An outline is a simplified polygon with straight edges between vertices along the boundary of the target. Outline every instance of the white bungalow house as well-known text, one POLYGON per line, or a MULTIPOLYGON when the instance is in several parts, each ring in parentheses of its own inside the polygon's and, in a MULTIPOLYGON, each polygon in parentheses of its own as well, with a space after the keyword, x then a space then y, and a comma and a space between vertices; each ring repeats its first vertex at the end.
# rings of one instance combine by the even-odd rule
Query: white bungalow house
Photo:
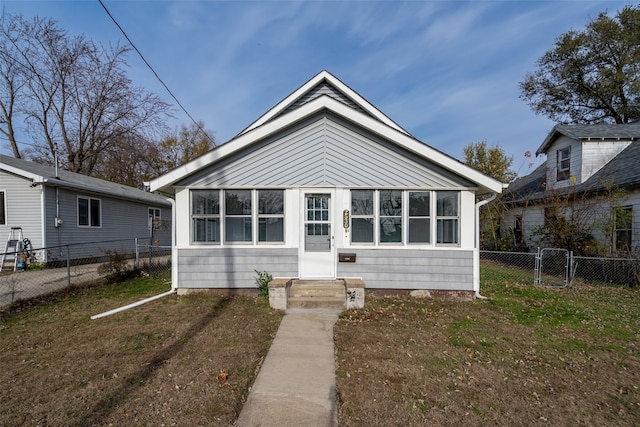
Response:
POLYGON ((260 117, 232 139, 200 157, 150 182, 150 190, 176 197, 176 242, 173 265, 178 291, 211 288, 234 290, 256 288, 256 271, 265 271, 277 278, 315 279, 358 279, 366 284, 367 291, 380 290, 399 292, 418 289, 454 293, 472 298, 479 293, 479 268, 477 219, 479 206, 502 190, 502 184, 418 140, 329 72, 322 71, 260 117))
MULTIPOLYGON (((147 244, 153 230, 154 244, 171 246, 171 232, 172 204, 164 197, 127 186, 51 167, 0 154, 0 236, 3 255, 7 248, 10 236, 18 237, 18 228, 22 233, 23 239, 27 239, 34 250, 44 248, 48 250, 37 250, 38 262, 52 262, 65 259, 68 255, 76 259, 86 256, 89 249, 98 246, 103 250, 121 251, 125 239, 130 252, 134 238, 144 239, 147 244), (100 242, 87 246, 78 246, 91 242, 100 242), (70 247, 69 254, 61 247, 70 247), (164 227, 157 227, 161 223, 165 223, 164 227)), ((14 245, 9 250, 16 250, 14 245)))
POLYGON ((529 175, 518 179, 511 183, 502 198, 512 204, 501 231, 509 231, 514 240, 514 245, 533 247, 546 245, 536 237, 535 231, 552 219, 562 216, 593 236, 602 255, 619 252, 637 252, 640 247, 640 137, 640 122, 628 124, 591 124, 576 125, 564 124, 556 125, 538 148, 536 155, 546 155, 546 161, 529 175))

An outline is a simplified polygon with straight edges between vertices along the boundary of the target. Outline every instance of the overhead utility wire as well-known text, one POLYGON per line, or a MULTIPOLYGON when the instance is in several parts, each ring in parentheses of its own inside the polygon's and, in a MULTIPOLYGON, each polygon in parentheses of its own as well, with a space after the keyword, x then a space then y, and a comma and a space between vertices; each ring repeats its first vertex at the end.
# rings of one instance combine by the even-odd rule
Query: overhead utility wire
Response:
POLYGON ((217 144, 191 115, 172 92, 164 82, 159 76, 154 69, 145 58, 140 51, 134 44, 128 36, 124 30, 116 20, 104 4, 102 0, 97 0, 113 22, 118 28, 132 47, 166 90, 169 94, 183 111, 191 120, 196 126, 212 143, 215 148, 217 144))

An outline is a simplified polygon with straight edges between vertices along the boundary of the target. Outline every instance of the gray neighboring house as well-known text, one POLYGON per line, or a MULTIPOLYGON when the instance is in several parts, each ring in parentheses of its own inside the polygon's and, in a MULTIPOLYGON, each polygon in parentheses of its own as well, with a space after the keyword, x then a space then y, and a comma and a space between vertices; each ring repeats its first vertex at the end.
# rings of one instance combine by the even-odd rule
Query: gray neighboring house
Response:
POLYGON ((548 207, 547 199, 550 194, 561 195, 570 193, 579 196, 579 202, 574 204, 564 213, 571 216, 571 209, 584 211, 580 217, 597 241, 611 253, 619 251, 634 252, 640 251, 640 122, 628 124, 564 124, 556 125, 538 148, 536 155, 546 154, 546 161, 530 174, 512 182, 504 194, 504 200, 514 204, 502 225, 513 236, 515 245, 533 247, 540 244, 532 235, 534 229, 545 224, 547 217, 545 211, 548 207), (623 191, 623 196, 615 199, 601 197, 614 187, 623 191))
MULTIPOLYGON (((153 234, 154 244, 171 246, 172 203, 164 197, 127 186, 59 169, 57 176, 55 168, 7 156, 0 155, 0 237, 3 251, 12 226, 22 228, 24 238, 29 239, 33 248, 54 247, 84 243, 123 239, 130 241, 127 247, 131 248, 131 241, 135 238, 142 238, 148 244, 150 235, 150 224, 155 224, 153 234)), ((49 262, 66 257, 64 251, 50 250, 37 252, 39 262, 49 262)), ((82 257, 91 246, 75 247, 75 253, 70 254, 72 258, 82 257)), ((100 243, 100 249, 117 249, 122 246, 117 243, 110 244, 100 243)))
POLYGON ((478 196, 489 197, 502 191, 502 184, 418 140, 329 72, 322 71, 276 105, 232 139, 200 157, 150 182, 150 190, 171 195, 176 199, 176 242, 172 264, 178 290, 215 288, 231 290, 256 288, 256 270, 268 272, 277 278, 321 279, 351 278, 364 280, 367 290, 424 290, 461 293, 472 297, 479 294, 478 212, 483 203, 478 196))

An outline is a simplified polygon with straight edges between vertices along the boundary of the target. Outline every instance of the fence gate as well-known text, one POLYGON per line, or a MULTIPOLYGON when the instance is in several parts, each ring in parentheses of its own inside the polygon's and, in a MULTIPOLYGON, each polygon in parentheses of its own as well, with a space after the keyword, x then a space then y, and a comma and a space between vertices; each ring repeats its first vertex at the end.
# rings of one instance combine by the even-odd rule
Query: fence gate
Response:
POLYGON ((536 256, 535 264, 534 283, 538 285, 554 286, 559 287, 565 287, 570 284, 571 262, 572 258, 570 253, 567 249, 551 248, 538 248, 538 252, 536 256))

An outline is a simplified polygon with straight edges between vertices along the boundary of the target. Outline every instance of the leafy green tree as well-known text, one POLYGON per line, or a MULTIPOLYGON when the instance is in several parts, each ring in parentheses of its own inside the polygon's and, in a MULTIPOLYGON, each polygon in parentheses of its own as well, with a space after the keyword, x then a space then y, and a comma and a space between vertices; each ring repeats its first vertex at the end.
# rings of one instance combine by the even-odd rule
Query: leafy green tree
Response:
POLYGON ((488 147, 486 141, 480 141, 482 142, 472 143, 464 147, 464 163, 503 183, 510 183, 518 174, 510 169, 513 161, 512 157, 507 156, 503 149, 498 146, 488 147))
POLYGON ((172 134, 162 140, 151 149, 147 154, 149 162, 151 175, 159 175, 165 173, 206 153, 215 147, 216 143, 212 132, 205 130, 204 125, 201 121, 188 126, 183 125, 172 134))
MULTIPOLYGON (((472 143, 464 147, 464 163, 505 184, 511 182, 518 174, 511 169, 513 159, 505 154, 504 150, 498 146, 488 147, 486 141, 481 141, 476 143, 472 143)), ((481 208, 480 215, 480 239, 481 247, 485 249, 497 249, 501 250, 510 249, 513 239, 508 236, 501 236, 500 231, 500 223, 507 209, 500 196, 497 199, 481 208)))
POLYGON ((538 69, 532 73, 528 74, 520 84, 521 93, 520 97, 538 114, 544 115, 556 122, 565 123, 627 123, 640 119, 640 6, 625 6, 613 19, 604 12, 588 23, 583 31, 570 31, 558 37, 553 48, 545 53, 538 61, 538 69))

